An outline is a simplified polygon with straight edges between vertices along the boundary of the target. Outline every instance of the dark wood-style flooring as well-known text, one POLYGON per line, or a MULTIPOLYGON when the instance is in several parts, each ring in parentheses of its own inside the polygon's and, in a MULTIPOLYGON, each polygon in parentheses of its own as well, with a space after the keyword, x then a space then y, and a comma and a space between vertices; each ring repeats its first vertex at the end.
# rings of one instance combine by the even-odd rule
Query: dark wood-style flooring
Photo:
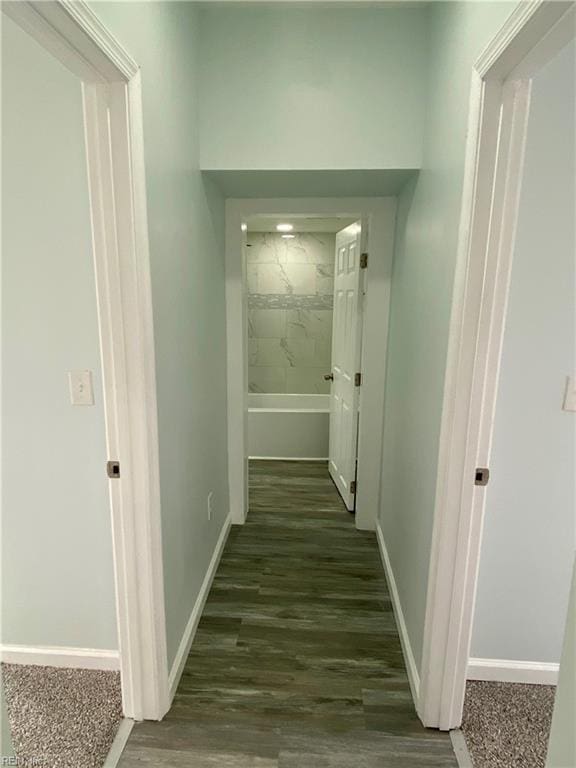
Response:
POLYGON ((311 462, 267 462, 251 462, 250 512, 245 526, 232 528, 172 707, 164 722, 136 724, 120 763, 121 768, 149 766, 180 768, 430 768, 457 766, 448 734, 424 729, 415 714, 390 600, 374 533, 356 531, 353 516, 345 510, 324 464, 311 462))

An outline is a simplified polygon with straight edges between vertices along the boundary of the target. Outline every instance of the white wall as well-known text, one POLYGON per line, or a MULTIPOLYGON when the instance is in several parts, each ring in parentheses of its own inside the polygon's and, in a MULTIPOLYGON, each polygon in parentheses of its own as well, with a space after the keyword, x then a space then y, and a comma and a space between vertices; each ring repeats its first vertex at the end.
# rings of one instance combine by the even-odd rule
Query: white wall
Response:
POLYGON ((364 7, 344 8, 265 7, 261 4, 236 6, 205 5, 202 12, 201 60, 201 168, 206 169, 348 169, 419 168, 422 160, 422 129, 425 101, 426 41, 425 13, 423 7, 385 8, 364 7))
POLYGON ((575 226, 576 196, 576 46, 569 45, 533 79, 524 173, 494 427, 490 483, 488 487, 472 645, 472 657, 558 662, 560 658, 575 544, 575 517, 576 415, 562 410, 566 375, 576 372, 575 226))
POLYGON ((92 2, 92 7, 142 67, 144 130, 159 421, 161 504, 168 653, 171 665, 204 578, 228 510, 227 468, 224 269, 224 211, 222 198, 210 181, 203 182, 198 163, 198 83, 199 27, 198 10, 188 2, 92 2), (209 522, 207 512, 207 495, 213 491, 213 514, 209 522))
POLYGON ((2 395, 3 419, 2 448, 3 642, 37 646, 52 645, 117 649, 110 512, 105 465, 106 459, 103 403, 80 82, 5 16, 2 21, 2 145, 3 288, 2 395), (95 407, 72 407, 69 400, 67 370, 84 368, 94 371, 95 407))
POLYGON ((385 414, 381 525, 395 576, 412 649, 418 668, 421 661, 426 598, 437 473, 439 436, 452 294, 460 213, 471 72, 473 61, 505 20, 514 5, 497 2, 437 2, 430 5, 430 57, 427 61, 427 106, 422 169, 417 179, 409 183, 399 200, 394 268, 392 280, 391 309, 385 414))

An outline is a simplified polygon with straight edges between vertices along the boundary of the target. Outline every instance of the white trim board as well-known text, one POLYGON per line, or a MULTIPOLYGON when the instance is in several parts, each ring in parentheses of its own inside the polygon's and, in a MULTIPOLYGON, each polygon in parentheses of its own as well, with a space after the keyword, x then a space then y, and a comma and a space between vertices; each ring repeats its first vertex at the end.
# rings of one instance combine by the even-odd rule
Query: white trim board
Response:
POLYGON ((391 597, 395 617, 408 676, 411 692, 416 707, 419 700, 420 690, 420 679, 418 670, 413 653, 396 583, 386 546, 382 529, 380 523, 377 523, 376 532, 379 549, 391 597))
POLYGON ((467 680, 473 680, 531 684, 556 685, 558 679, 559 663, 533 662, 514 660, 507 660, 476 658, 470 658, 467 670, 467 680))
POLYGON ((227 540, 231 525, 231 517, 229 514, 224 522, 202 585, 186 626, 172 666, 170 670, 168 681, 170 702, 172 702, 182 675, 184 668, 203 610, 227 540))
POLYGON ((296 461, 319 462, 328 462, 328 457, 293 457, 271 456, 249 456, 249 460, 268 461, 296 461))
POLYGON ((10 664, 33 665, 68 668, 106 670, 116 671, 120 669, 120 653, 114 650, 89 649, 85 648, 41 646, 36 647, 16 644, 3 644, 0 648, 2 662, 10 664))

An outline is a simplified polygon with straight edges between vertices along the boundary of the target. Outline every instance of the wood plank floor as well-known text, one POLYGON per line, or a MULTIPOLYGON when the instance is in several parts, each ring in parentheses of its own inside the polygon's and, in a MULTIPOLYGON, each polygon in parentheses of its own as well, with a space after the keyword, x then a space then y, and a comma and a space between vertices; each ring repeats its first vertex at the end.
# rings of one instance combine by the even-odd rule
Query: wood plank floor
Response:
POLYGON ((142 766, 206 768, 445 768, 457 766, 448 734, 423 729, 414 711, 394 617, 374 534, 355 530, 353 516, 345 510, 322 462, 251 462, 250 514, 244 527, 232 527, 172 708, 163 722, 136 724, 120 763, 121 768, 142 766))

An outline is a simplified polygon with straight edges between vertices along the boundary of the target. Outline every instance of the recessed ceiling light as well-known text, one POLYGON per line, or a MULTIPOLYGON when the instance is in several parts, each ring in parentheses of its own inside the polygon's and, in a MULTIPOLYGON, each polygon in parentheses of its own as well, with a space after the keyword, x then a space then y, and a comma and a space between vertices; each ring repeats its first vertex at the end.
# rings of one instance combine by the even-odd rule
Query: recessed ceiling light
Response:
POLYGON ((284 234, 280 237, 282 237, 282 239, 294 239, 295 237, 295 235, 293 234, 284 234))
POLYGON ((277 231, 282 232, 291 232, 293 229, 293 225, 288 223, 281 223, 276 226, 277 231))

